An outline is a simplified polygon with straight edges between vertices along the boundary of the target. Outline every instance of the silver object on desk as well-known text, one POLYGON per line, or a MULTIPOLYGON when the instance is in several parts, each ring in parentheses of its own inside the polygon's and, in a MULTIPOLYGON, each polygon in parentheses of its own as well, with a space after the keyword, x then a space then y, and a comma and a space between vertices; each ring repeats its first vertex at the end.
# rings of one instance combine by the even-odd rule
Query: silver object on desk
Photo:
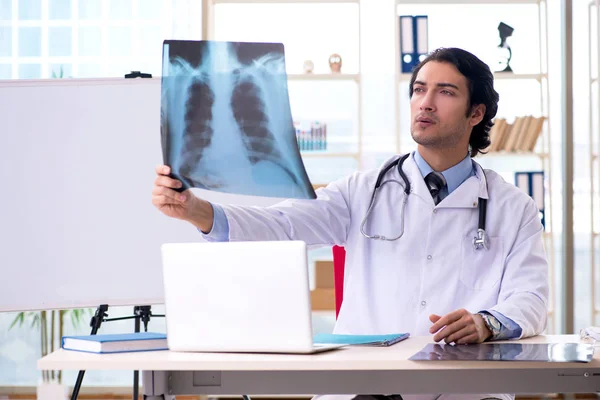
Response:
POLYGON ((414 361, 521 361, 544 362, 579 362, 586 363, 592 360, 595 348, 590 344, 576 343, 491 343, 460 345, 432 343, 426 345, 423 349, 408 359, 414 361))

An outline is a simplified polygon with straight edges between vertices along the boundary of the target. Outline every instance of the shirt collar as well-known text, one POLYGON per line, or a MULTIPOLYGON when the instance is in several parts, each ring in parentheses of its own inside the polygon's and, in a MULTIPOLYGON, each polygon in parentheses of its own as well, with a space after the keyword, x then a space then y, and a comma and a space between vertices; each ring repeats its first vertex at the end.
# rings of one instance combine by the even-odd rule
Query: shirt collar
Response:
MULTIPOLYGON (((441 171, 447 183, 448 193, 450 193, 458 187, 468 178, 474 174, 474 167, 470 156, 467 154, 465 158, 459 163, 444 171, 441 171)), ((414 151, 414 159, 423 178, 433 171, 430 165, 423 159, 418 150, 414 151)))

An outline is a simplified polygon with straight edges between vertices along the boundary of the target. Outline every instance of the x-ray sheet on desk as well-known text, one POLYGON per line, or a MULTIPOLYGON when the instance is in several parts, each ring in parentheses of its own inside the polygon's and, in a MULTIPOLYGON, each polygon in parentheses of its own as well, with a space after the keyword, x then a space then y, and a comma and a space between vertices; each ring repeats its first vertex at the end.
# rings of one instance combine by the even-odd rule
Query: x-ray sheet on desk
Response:
POLYGON ((183 182, 184 190, 192 187, 236 194, 273 197, 309 199, 316 197, 299 152, 290 107, 283 45, 279 43, 251 43, 216 41, 188 41, 168 40, 163 42, 163 69, 161 85, 161 133, 164 164, 171 166, 173 176, 183 182))
POLYGON ((431 361, 436 360, 445 361, 449 360, 468 361, 520 361, 543 362, 589 362, 593 359, 594 349, 592 345, 575 343, 489 343, 462 345, 444 344, 428 344, 419 352, 413 355, 409 360, 418 361, 431 361))

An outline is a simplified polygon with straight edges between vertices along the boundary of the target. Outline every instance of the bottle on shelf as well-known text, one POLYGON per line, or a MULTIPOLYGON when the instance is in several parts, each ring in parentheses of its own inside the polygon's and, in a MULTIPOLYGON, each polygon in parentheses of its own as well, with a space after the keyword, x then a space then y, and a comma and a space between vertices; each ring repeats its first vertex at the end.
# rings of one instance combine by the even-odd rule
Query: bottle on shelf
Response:
POLYGON ((327 150, 327 124, 321 121, 314 121, 309 121, 311 122, 303 121, 294 121, 294 125, 297 143, 300 151, 304 152, 309 151, 320 151, 327 150))

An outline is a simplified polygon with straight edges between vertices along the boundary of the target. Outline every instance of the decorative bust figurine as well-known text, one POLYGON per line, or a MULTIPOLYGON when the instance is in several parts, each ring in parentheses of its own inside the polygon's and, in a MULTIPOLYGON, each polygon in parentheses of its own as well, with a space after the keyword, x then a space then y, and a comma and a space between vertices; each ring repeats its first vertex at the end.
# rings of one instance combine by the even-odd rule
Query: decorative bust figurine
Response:
POLYGON ((309 74, 313 72, 314 66, 313 62, 310 60, 305 60, 303 66, 304 73, 305 73, 309 74))
POLYGON ((498 28, 500 39, 500 43, 497 50, 498 54, 498 66, 494 69, 498 72, 513 72, 513 71, 510 65, 510 62, 512 58, 512 51, 508 43, 508 38, 513 35, 514 28, 500 21, 498 28))
POLYGON ((332 73, 340 73, 341 71, 342 63, 342 59, 340 55, 338 54, 332 54, 329 58, 329 65, 332 73))

